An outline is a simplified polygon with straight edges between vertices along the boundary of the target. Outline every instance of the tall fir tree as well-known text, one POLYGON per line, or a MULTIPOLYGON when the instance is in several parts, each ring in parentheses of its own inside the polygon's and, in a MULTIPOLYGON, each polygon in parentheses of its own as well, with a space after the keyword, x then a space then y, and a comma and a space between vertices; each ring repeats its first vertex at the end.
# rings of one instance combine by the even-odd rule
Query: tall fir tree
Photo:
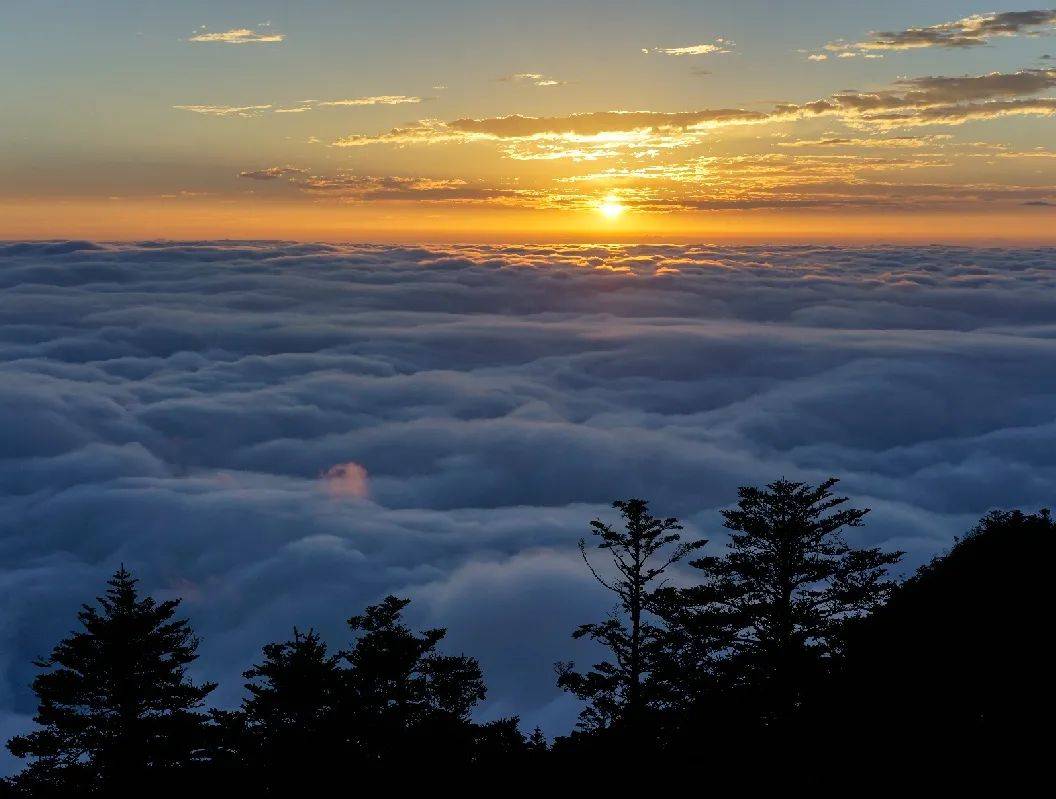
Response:
POLYGON ((704 585, 684 592, 684 600, 706 618, 708 625, 733 629, 729 665, 736 689, 749 699, 766 724, 786 721, 795 714, 809 685, 821 677, 839 649, 846 623, 875 609, 886 600, 895 584, 887 579, 887 568, 898 561, 903 553, 851 548, 842 537, 843 528, 860 526, 867 510, 842 507, 848 500, 831 492, 838 482, 834 477, 816 486, 781 479, 762 488, 740 487, 738 507, 722 512, 731 534, 727 553, 721 557, 702 557, 691 563, 703 573, 704 585))
POLYGON ((590 563, 584 539, 579 542, 581 554, 594 578, 618 598, 618 610, 603 622, 583 624, 574 631, 574 638, 588 638, 604 645, 612 659, 596 664, 586 673, 577 672, 572 662, 558 664, 558 685, 588 703, 580 717, 579 729, 588 732, 608 731, 634 741, 643 737, 647 716, 663 707, 664 699, 661 682, 653 679, 666 655, 667 636, 656 618, 663 593, 663 579, 667 569, 705 545, 706 541, 685 542, 681 540, 682 525, 674 518, 660 518, 650 515, 647 501, 632 499, 612 503, 622 516, 623 528, 619 529, 596 519, 591 522, 591 533, 598 538, 597 547, 610 555, 613 577, 604 576, 590 563))
POLYGON ((105 594, 97 599, 97 606, 84 605, 78 615, 82 628, 61 641, 48 657, 36 663, 42 670, 32 684, 40 704, 34 720, 40 728, 7 743, 13 755, 31 761, 16 780, 22 791, 35 796, 124 796, 139 793, 167 793, 176 778, 188 775, 205 740, 206 717, 198 711, 215 683, 194 684, 186 674, 187 667, 196 660, 198 643, 186 621, 174 619, 180 600, 160 601, 139 597, 136 579, 122 567, 110 578, 105 594))
POLYGON ((328 654, 326 645, 311 628, 305 634, 294 628, 292 640, 264 645, 262 661, 245 672, 247 696, 242 705, 239 719, 229 719, 227 729, 234 730, 238 739, 235 743, 250 779, 261 784, 261 791, 266 795, 286 796, 304 787, 310 774, 320 781, 342 761, 342 733, 337 724, 337 707, 341 701, 342 679, 338 655, 328 654))
POLYGON ((402 612, 410 600, 390 596, 347 621, 356 638, 351 649, 341 654, 344 661, 341 715, 351 739, 353 756, 369 764, 390 764, 411 759, 455 763, 471 761, 476 730, 469 717, 473 707, 485 697, 485 686, 478 662, 473 657, 442 655, 435 650, 447 632, 438 628, 416 633, 402 623, 402 612))

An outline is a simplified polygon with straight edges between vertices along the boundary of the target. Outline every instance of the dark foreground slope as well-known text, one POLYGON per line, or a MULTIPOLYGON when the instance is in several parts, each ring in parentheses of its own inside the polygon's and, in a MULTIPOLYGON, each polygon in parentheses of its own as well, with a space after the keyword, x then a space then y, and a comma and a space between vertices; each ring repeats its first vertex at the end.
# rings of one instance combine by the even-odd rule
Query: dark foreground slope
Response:
POLYGON ((1000 743, 1032 739, 1038 729, 1047 726, 1052 715, 1051 616, 1056 525, 1047 511, 1030 515, 1017 510, 990 513, 945 555, 932 561, 899 587, 885 606, 851 629, 843 672, 826 709, 849 725, 893 743, 946 742, 1000 743))

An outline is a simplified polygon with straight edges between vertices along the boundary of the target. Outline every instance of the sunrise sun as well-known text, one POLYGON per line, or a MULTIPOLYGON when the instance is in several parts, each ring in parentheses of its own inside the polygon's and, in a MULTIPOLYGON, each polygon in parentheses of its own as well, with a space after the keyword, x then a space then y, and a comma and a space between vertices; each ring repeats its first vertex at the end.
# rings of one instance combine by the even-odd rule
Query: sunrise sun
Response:
POLYGON ((597 206, 598 212, 608 219, 613 220, 621 216, 626 209, 624 205, 620 203, 618 198, 613 195, 609 195, 602 200, 597 206))

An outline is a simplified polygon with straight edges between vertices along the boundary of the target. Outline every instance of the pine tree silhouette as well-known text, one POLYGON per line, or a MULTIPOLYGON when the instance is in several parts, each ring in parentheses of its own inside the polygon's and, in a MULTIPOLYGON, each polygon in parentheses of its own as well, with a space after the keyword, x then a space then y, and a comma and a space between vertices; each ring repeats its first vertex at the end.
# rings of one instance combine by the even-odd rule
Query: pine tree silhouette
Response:
POLYGON ((173 619, 179 600, 158 603, 150 597, 139 599, 135 578, 122 567, 110 578, 105 595, 97 598, 97 607, 85 604, 77 616, 84 629, 72 633, 55 647, 50 656, 37 662, 42 671, 32 683, 40 704, 35 719, 40 728, 7 743, 13 755, 31 760, 16 782, 29 795, 88 795, 119 796, 170 790, 173 780, 191 769, 206 738, 206 717, 197 711, 216 684, 194 684, 186 675, 186 667, 195 661, 198 643, 186 621, 173 619))
POLYGON ((545 735, 540 727, 536 726, 528 737, 527 742, 527 746, 530 753, 534 756, 545 755, 549 750, 549 744, 545 735))
POLYGON ((260 661, 244 672, 247 695, 237 711, 200 710, 215 685, 188 679, 199 644, 186 621, 174 618, 180 602, 140 598, 136 579, 122 567, 108 582, 105 594, 77 614, 81 627, 56 645, 32 684, 39 701, 35 731, 10 739, 9 750, 29 763, 18 777, 0 781, 0 796, 65 797, 182 796, 201 785, 239 795, 290 796, 324 791, 351 773, 377 771, 430 777, 440 770, 581 770, 592 758, 641 757, 663 750, 666 763, 676 763, 705 746, 729 764, 757 762, 761 754, 792 765, 811 748, 848 757, 864 747, 874 757, 895 741, 931 746, 937 742, 986 755, 1001 745, 1040 746, 1029 734, 1051 714, 1045 623, 1056 525, 1048 512, 994 511, 967 536, 898 587, 886 575, 901 553, 851 548, 842 537, 844 528, 860 526, 867 511, 845 507, 832 478, 816 486, 781 479, 763 488, 741 487, 737 507, 723 512, 731 537, 725 555, 693 559, 701 584, 668 586, 667 571, 706 543, 682 541, 678 519, 652 517, 644 500, 617 501, 622 530, 595 519, 591 530, 611 558, 611 568, 595 569, 581 540, 580 551, 592 574, 620 602, 609 620, 580 626, 574 634, 604 644, 612 658, 580 674, 571 662, 559 664, 559 685, 587 702, 577 732, 550 745, 539 728, 525 737, 515 716, 476 724, 471 715, 486 695, 480 667, 475 658, 438 653, 445 629, 412 630, 401 619, 409 600, 390 596, 347 621, 354 638, 347 649, 333 654, 313 629, 264 647, 260 661))
POLYGON ((479 665, 473 657, 440 655, 435 649, 447 632, 443 629, 430 629, 416 634, 401 622, 401 613, 410 600, 389 596, 380 603, 367 608, 363 614, 351 617, 347 623, 357 639, 351 649, 340 654, 344 661, 341 718, 349 734, 354 757, 368 764, 389 764, 409 760, 454 763, 472 761, 475 730, 469 715, 474 706, 485 698, 485 687, 479 665))
POLYGON ((515 717, 507 717, 484 723, 475 725, 474 747, 472 761, 474 766, 490 769, 502 767, 508 768, 521 766, 531 750, 529 743, 519 729, 519 719, 515 717))
POLYGON ((294 628, 292 640, 265 645, 263 661, 244 672, 248 696, 242 703, 240 718, 227 717, 226 728, 235 735, 235 744, 251 779, 259 783, 265 795, 289 796, 292 791, 305 788, 308 776, 315 775, 321 781, 324 774, 341 762, 341 731, 337 725, 337 707, 341 701, 342 681, 338 655, 328 655, 326 645, 311 628, 304 634, 294 628))
POLYGON ((679 531, 683 529, 676 518, 660 519, 649 514, 647 502, 639 499, 613 502, 623 519, 624 529, 617 529, 596 519, 591 522, 592 534, 599 538, 598 548, 609 551, 615 576, 610 578, 601 575, 591 564, 587 555, 585 539, 579 542, 581 553, 595 579, 619 598, 619 610, 604 622, 583 624, 574 631, 574 638, 588 637, 604 645, 612 655, 612 660, 596 664, 586 673, 576 672, 573 662, 557 664, 558 684, 589 704, 581 713, 579 727, 583 732, 615 731, 631 744, 644 736, 647 711, 657 709, 660 698, 651 677, 665 654, 665 637, 662 629, 650 619, 658 608, 662 578, 668 568, 704 545, 705 541, 683 542, 679 531))
POLYGON ((842 538, 842 528, 860 526, 867 510, 840 508, 848 499, 834 496, 831 490, 838 482, 834 477, 816 486, 781 479, 763 488, 741 487, 737 508, 724 511, 725 525, 732 533, 725 557, 703 557, 691 563, 704 574, 705 585, 685 592, 685 601, 705 615, 707 625, 726 625, 734 631, 729 669, 738 688, 748 688, 751 699, 759 701, 763 721, 771 724, 789 720, 799 707, 806 687, 819 678, 840 648, 841 634, 847 621, 866 614, 884 603, 894 585, 886 579, 887 567, 900 559, 902 553, 850 548, 842 538))

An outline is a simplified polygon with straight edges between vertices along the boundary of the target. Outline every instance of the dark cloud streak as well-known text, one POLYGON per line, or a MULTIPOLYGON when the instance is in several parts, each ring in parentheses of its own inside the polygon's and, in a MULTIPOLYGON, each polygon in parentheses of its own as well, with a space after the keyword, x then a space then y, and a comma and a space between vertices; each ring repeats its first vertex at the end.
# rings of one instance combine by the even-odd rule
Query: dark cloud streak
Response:
POLYGON ((866 52, 938 48, 962 49, 983 46, 995 38, 1039 33, 1056 25, 1056 10, 1027 10, 973 15, 956 21, 921 27, 912 27, 896 31, 883 31, 873 32, 868 39, 855 43, 835 42, 825 46, 828 50, 848 54, 866 52))

